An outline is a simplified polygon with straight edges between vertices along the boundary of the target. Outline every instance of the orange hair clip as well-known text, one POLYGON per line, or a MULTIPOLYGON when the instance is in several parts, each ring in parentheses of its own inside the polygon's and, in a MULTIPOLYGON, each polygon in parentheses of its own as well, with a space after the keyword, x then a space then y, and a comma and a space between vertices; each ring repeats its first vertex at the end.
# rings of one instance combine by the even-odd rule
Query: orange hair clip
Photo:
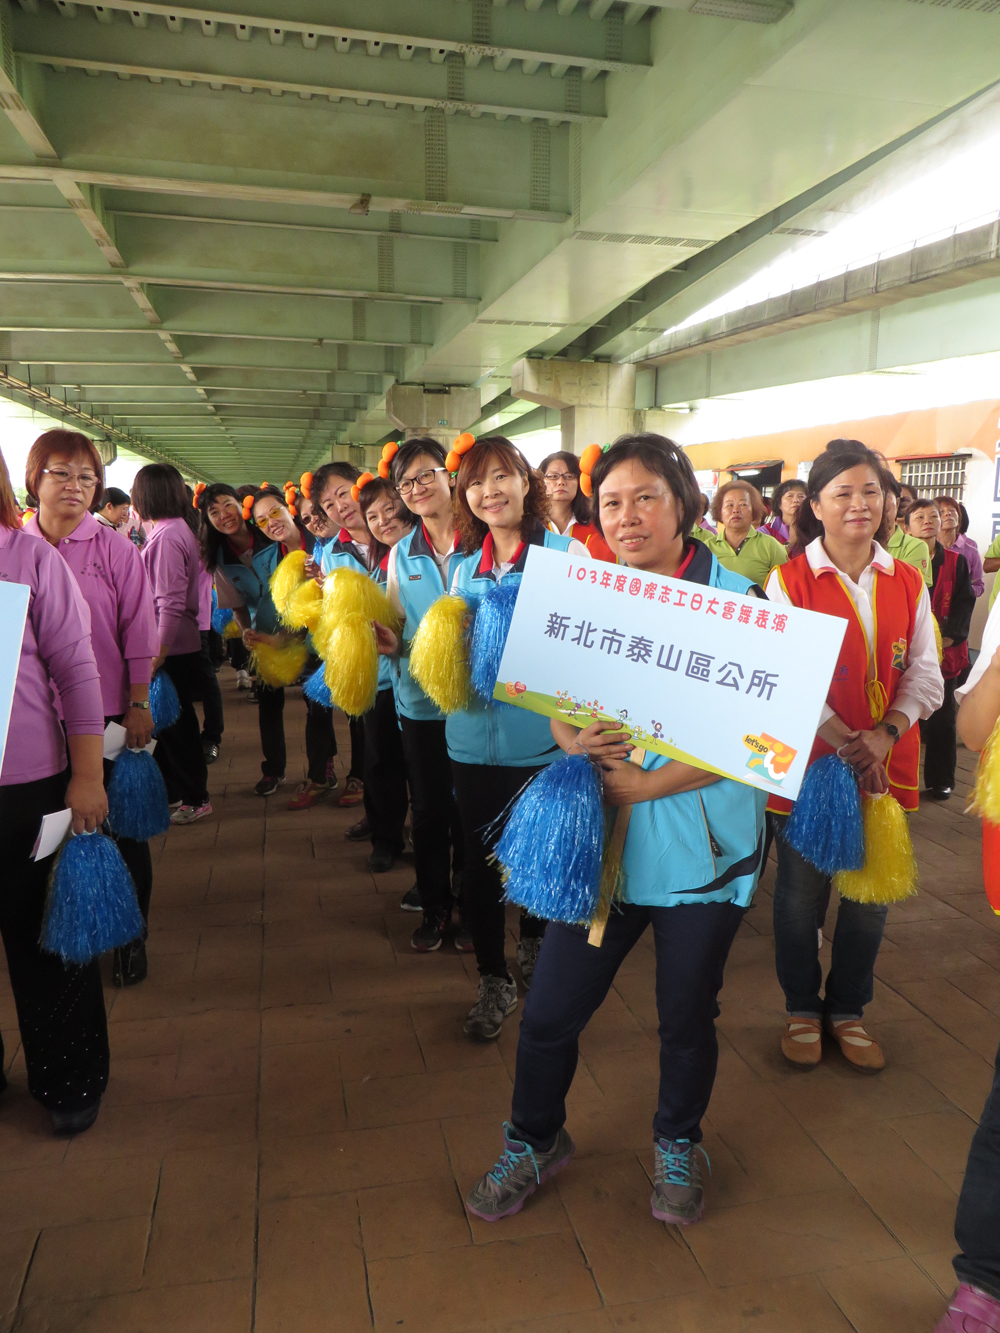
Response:
POLYGON ((600 445, 590 444, 584 450, 581 456, 579 465, 581 473, 580 488, 583 494, 588 497, 592 497, 593 491, 591 476, 592 471, 603 451, 600 445))
POLYGON ((242 505, 242 516, 245 522, 251 522, 254 502, 253 495, 248 495, 243 498, 242 505))
POLYGON ((203 482, 197 482, 194 487, 192 503, 193 507, 197 509, 199 500, 201 495, 207 488, 207 484, 203 482))
POLYGON ((351 488, 351 494, 352 498, 355 502, 359 501, 361 491, 367 484, 375 479, 373 474, 366 471, 360 475, 356 482, 351 488))
POLYGON ((313 473, 310 471, 302 474, 300 478, 300 492, 303 497, 308 499, 311 498, 311 492, 313 481, 313 473))
POLYGON ((445 461, 445 466, 450 473, 456 473, 459 468, 462 456, 477 444, 475 436, 468 432, 462 432, 454 441, 445 461))
POLYGON ((391 463, 396 454, 399 450, 399 444, 396 442, 388 442, 383 447, 380 460, 377 469, 378 475, 384 480, 389 480, 391 473, 391 463))

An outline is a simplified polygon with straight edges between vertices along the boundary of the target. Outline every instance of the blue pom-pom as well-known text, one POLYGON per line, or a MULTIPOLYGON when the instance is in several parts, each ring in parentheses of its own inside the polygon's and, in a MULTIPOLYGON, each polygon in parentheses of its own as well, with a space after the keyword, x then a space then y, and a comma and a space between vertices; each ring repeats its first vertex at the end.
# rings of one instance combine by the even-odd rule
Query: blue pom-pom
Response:
POLYGON ((325 665, 321 664, 319 668, 308 677, 303 687, 303 695, 311 701, 326 708, 333 708, 333 703, 331 694, 325 679, 325 665))
POLYGON ((211 618, 211 627, 217 634, 222 634, 227 625, 233 620, 234 614, 233 610, 229 608, 221 608, 217 606, 213 610, 211 618))
POLYGON ((166 672, 160 669, 153 678, 149 692, 150 709, 154 725, 154 733, 159 733, 176 723, 180 715, 180 703, 174 683, 166 672))
POLYGON ((475 612, 470 649, 470 674, 473 687, 478 695, 488 703, 495 703, 493 695, 520 585, 520 576, 509 577, 491 586, 479 602, 475 612))
POLYGON ((575 753, 544 768, 517 798, 496 849, 497 858, 507 872, 506 897, 541 918, 575 924, 592 920, 600 898, 604 836, 604 821, 601 783, 598 771, 586 756, 575 753))
POLYGON ((864 834, 860 800, 856 778, 852 768, 834 753, 822 757, 809 766, 783 835, 786 842, 808 861, 827 876, 839 871, 860 869, 864 863, 864 834))
POLYGON ((159 768, 153 756, 145 750, 132 750, 125 748, 115 761, 107 791, 109 810, 109 824, 115 834, 139 841, 144 841, 167 831, 170 826, 170 815, 167 791, 159 768))
POLYGON ((73 836, 62 849, 53 871, 40 944, 47 951, 61 956, 66 963, 82 965, 112 948, 121 947, 142 936, 144 925, 131 877, 115 843, 101 833, 73 836))

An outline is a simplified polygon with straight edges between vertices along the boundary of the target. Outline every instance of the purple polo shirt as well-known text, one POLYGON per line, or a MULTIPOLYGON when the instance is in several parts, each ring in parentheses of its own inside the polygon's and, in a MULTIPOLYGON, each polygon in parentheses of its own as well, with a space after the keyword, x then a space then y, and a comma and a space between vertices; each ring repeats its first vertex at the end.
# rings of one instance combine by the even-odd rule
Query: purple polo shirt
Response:
POLYGON ((66 745, 52 686, 58 690, 67 735, 101 735, 104 730, 104 712, 98 668, 91 645, 89 610, 68 563, 47 542, 22 530, 0 527, 0 580, 28 585, 30 595, 0 785, 7 786, 39 780, 62 772, 67 766, 66 745))
POLYGON ((201 566, 196 539, 183 518, 156 520, 141 553, 152 588, 156 617, 159 647, 168 646, 168 655, 172 656, 201 651, 199 621, 201 566))
MULTIPOLYGON (((149 684, 151 660, 158 650, 152 594, 139 551, 127 538, 87 513, 72 534, 60 540, 56 548, 70 566, 91 612, 91 640, 100 675, 105 716, 117 716, 129 708, 130 684, 149 684)), ((45 540, 36 515, 25 526, 25 531, 45 540)))

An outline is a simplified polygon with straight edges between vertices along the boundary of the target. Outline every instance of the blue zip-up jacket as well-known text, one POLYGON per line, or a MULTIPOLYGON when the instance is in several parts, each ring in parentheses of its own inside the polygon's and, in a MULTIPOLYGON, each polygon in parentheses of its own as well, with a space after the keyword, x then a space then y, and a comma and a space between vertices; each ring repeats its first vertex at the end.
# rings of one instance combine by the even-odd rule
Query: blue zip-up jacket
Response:
MULTIPOLYGON (((561 757, 562 752, 554 740, 547 717, 516 706, 487 704, 474 693, 468 709, 447 717, 446 733, 449 756, 456 761, 468 764, 519 767, 539 767, 561 757)), ((481 549, 461 562, 453 576, 452 590, 474 605, 496 581, 491 551, 485 561, 481 549)), ((572 540, 539 526, 530 535, 518 560, 502 578, 521 577, 529 546, 536 545, 566 552, 572 540)))
POLYGON ((251 618, 252 627, 262 633, 275 633, 281 627, 269 590, 269 581, 281 558, 281 547, 254 526, 252 530, 251 566, 246 565, 236 557, 224 542, 222 546, 218 569, 239 593, 251 618))
MULTIPOLYGON (((714 784, 695 790, 633 805, 623 855, 623 898, 635 904, 658 906, 729 901, 745 907, 750 903, 757 885, 763 841, 767 792, 725 777, 714 784)), ((696 541, 693 557, 682 577, 687 581, 743 595, 752 589, 761 597, 764 593, 744 577, 724 569, 705 545, 696 541)), ((673 760, 648 750, 642 765, 644 771, 659 769, 673 760)))
POLYGON ((423 691, 409 672, 409 647, 423 616, 433 603, 450 590, 454 574, 464 558, 460 549, 453 550, 448 559, 446 587, 422 524, 418 523, 390 552, 390 584, 396 589, 404 620, 402 632, 402 652, 398 658, 391 659, 391 666, 396 678, 395 690, 398 713, 410 719, 421 721, 431 720, 444 721, 444 715, 423 691))

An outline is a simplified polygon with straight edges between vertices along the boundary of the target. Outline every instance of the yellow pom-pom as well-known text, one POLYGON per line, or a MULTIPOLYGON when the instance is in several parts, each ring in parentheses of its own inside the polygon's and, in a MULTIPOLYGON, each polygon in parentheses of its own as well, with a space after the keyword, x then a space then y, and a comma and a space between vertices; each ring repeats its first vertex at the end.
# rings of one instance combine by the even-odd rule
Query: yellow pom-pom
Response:
POLYGON ((937 659, 940 666, 943 662, 944 656, 944 648, 942 635, 940 625, 936 617, 932 615, 932 619, 937 655, 937 659))
POLYGON ((296 630, 305 629, 311 631, 317 627, 322 612, 323 600, 322 590, 314 580, 306 579, 288 598, 282 619, 285 624, 296 630))
POLYGON ((272 599, 279 616, 283 618, 290 597, 305 580, 305 566, 308 556, 304 550, 290 551, 280 562, 271 577, 269 585, 272 599))
POLYGON ((369 621, 376 620, 397 632, 399 627, 398 618, 385 592, 373 579, 357 570, 344 567, 336 570, 324 585, 324 601, 323 618, 335 627, 345 616, 357 614, 369 621))
POLYGON ((859 871, 841 871, 834 876, 833 885, 843 897, 861 903, 888 904, 904 900, 917 892, 917 868, 905 812, 895 798, 889 794, 874 796, 866 794, 862 797, 865 849, 865 864, 859 871))
POLYGON ((225 626, 222 633, 223 640, 237 639, 241 638, 243 633, 243 629, 234 616, 225 626))
POLYGON ((378 650, 369 619, 361 614, 349 614, 339 621, 329 638, 329 648, 324 674, 334 704, 351 717, 360 717, 375 705, 378 686, 378 650))
POLYGON ((998 721, 980 755, 970 805, 971 810, 989 823, 1000 825, 1000 721, 998 721))
POLYGON ((251 672, 256 675, 267 685, 273 688, 279 688, 292 685, 302 675, 309 653, 305 642, 296 642, 280 646, 261 643, 254 646, 251 659, 251 672))
POLYGON ((462 597, 446 594, 435 601, 422 618, 411 646, 410 671, 426 694, 447 715, 467 708, 470 695, 470 681, 467 639, 465 629, 469 608, 462 597))

